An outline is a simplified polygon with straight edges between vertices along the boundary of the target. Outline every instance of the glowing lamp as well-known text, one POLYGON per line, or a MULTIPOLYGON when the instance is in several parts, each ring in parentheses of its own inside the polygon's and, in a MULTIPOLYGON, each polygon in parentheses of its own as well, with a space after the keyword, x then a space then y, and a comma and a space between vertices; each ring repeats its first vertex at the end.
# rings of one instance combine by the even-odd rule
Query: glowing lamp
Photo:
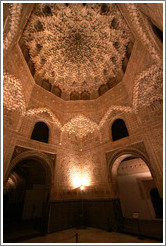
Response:
POLYGON ((80 169, 78 168, 76 169, 72 169, 70 170, 71 174, 70 172, 71 177, 70 180, 71 178, 71 183, 74 188, 80 188, 78 189, 84 190, 86 186, 89 186, 90 184, 90 177, 88 173, 82 173, 81 167, 80 169))
POLYGON ((84 186, 82 184, 80 187, 81 190, 84 190, 84 186))

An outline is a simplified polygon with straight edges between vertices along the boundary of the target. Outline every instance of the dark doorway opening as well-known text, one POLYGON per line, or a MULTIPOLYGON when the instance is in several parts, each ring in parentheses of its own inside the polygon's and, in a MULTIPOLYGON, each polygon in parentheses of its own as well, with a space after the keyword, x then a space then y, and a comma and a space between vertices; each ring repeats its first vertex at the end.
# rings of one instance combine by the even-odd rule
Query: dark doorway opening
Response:
POLYGON ((18 242, 23 239, 29 238, 43 233, 43 228, 46 229, 46 223, 47 223, 45 214, 46 214, 45 208, 47 208, 46 204, 48 203, 48 195, 49 193, 46 175, 46 168, 42 165, 40 161, 33 159, 26 159, 21 161, 13 168, 8 177, 6 184, 5 184, 3 205, 4 203, 3 216, 4 242, 18 242))

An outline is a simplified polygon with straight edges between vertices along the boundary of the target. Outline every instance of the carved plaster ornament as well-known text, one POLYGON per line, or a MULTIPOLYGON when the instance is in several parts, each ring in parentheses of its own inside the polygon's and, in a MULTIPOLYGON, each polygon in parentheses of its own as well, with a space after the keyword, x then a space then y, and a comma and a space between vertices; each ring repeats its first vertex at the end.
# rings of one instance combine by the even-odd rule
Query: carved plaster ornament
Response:
POLYGON ((115 78, 122 73, 122 61, 125 57, 126 47, 131 39, 131 33, 116 4, 93 4, 89 3, 85 6, 80 3, 74 4, 74 3, 66 5, 61 3, 42 3, 40 4, 36 4, 23 35, 24 40, 29 50, 31 58, 34 64, 36 72, 42 79, 48 79, 50 83, 57 86, 68 95, 72 92, 76 92, 81 93, 85 91, 90 93, 93 91, 97 91, 100 85, 107 83, 109 78, 115 78))
POLYGON ((136 76, 135 83, 133 91, 133 109, 135 112, 140 108, 143 106, 147 106, 151 104, 155 101, 159 101, 158 100, 162 101, 163 99, 163 72, 162 68, 161 68, 156 65, 152 65, 151 67, 145 70, 136 76))
MULTIPOLYGON (((19 24, 22 10, 23 5, 21 4, 23 3, 10 3, 10 15, 6 18, 9 18, 9 30, 5 36, 4 34, 3 47, 4 51, 6 51, 9 47, 13 39, 15 34, 16 34, 19 24)), ((4 27, 5 29, 5 26, 4 27)))
MULTIPOLYGON (((129 106, 113 105, 108 109, 98 124, 81 114, 74 117, 61 128, 62 132, 68 132, 69 134, 73 134, 80 138, 81 139, 87 135, 88 133, 99 132, 100 132, 100 130, 108 119, 108 118, 113 111, 128 112, 133 112, 134 110, 135 114, 139 108, 143 106, 147 106, 151 104, 155 101, 158 100, 162 100, 163 96, 162 95, 162 85, 163 87, 162 70, 156 65, 152 65, 151 67, 143 71, 139 74, 136 77, 134 84, 135 84, 133 92, 133 103, 132 107, 129 106)), ((37 113, 36 109, 34 109, 35 114, 37 113)), ((101 141, 101 137, 99 133, 99 135, 101 141)))
POLYGON ((16 110, 22 114, 25 114, 26 108, 25 102, 25 98, 23 92, 21 81, 14 76, 6 72, 4 72, 3 75, 3 106, 9 110, 16 110))
POLYGON ((89 133, 93 133, 95 129, 97 132, 99 129, 98 125, 94 122, 83 115, 79 115, 73 118, 62 127, 62 130, 63 132, 66 131, 79 137, 79 138, 83 138, 84 137, 89 133))
POLYGON ((152 57, 155 64, 157 64, 160 66, 162 66, 162 61, 163 59, 157 50, 155 45, 153 41, 149 32, 150 32, 147 21, 145 24, 145 20, 141 12, 137 7, 135 3, 131 3, 125 5, 132 21, 136 32, 143 44, 144 45, 145 45, 152 57))
POLYGON ((33 116, 39 115, 37 114, 47 113, 50 117, 56 126, 57 127, 60 129, 62 128, 62 126, 60 122, 55 115, 49 108, 45 107, 41 108, 38 108, 28 109, 26 113, 26 115, 34 117, 33 116))
POLYGON ((25 101, 24 94, 23 96, 21 81, 15 78, 14 76, 4 72, 3 79, 3 105, 9 110, 15 110, 19 111, 22 115, 35 116, 39 114, 47 112, 55 125, 61 130, 61 140, 63 132, 66 132, 70 134, 73 134, 81 140, 90 133, 96 132, 99 137, 101 142, 101 137, 100 130, 108 119, 109 115, 114 111, 129 112, 137 112, 138 109, 143 106, 147 106, 157 100, 162 100, 162 69, 158 68, 156 65, 152 65, 151 67, 145 70, 138 75, 135 80, 135 84, 133 92, 133 107, 128 106, 114 105, 110 107, 104 115, 101 120, 98 124, 81 114, 74 117, 68 122, 63 126, 61 124, 54 113, 50 109, 46 107, 42 108, 35 108, 26 110, 25 101))
POLYGON ((60 145, 62 141, 62 137, 64 132, 68 132, 70 136, 70 134, 72 134, 79 138, 79 146, 80 150, 82 150, 82 146, 83 138, 87 136, 90 133, 94 133, 99 136, 101 142, 101 136, 98 124, 97 124, 83 115, 82 114, 75 117, 74 117, 62 127, 62 129, 60 143, 60 145))
POLYGON ((102 118, 99 124, 99 127, 102 128, 105 123, 108 119, 110 115, 113 111, 124 112, 131 112, 133 111, 132 107, 128 106, 114 105, 112 105, 106 112, 102 118))

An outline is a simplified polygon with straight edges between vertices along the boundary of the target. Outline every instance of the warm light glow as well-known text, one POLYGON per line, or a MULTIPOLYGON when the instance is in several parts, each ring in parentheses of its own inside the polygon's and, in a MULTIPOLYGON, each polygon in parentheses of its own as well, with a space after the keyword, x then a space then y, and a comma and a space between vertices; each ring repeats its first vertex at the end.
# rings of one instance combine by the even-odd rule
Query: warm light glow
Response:
POLYGON ((7 186, 10 187, 16 188, 14 187, 16 187, 16 183, 14 181, 11 177, 9 177, 7 182, 7 186))
POLYGON ((90 184, 90 178, 88 174, 89 173, 83 173, 82 178, 82 185, 87 186, 91 185, 90 184))
POLYGON ((81 186, 81 175, 78 174, 78 175, 75 174, 73 178, 72 176, 72 182, 74 187, 76 188, 81 186))
POLYGON ((73 185, 75 189, 76 188, 83 186, 83 187, 91 185, 90 184, 90 177, 88 173, 85 173, 81 174, 81 172, 77 170, 77 172, 72 171, 74 172, 71 173, 71 177, 72 185, 73 185))
POLYGON ((82 184, 80 187, 81 190, 84 190, 84 186, 82 184))
POLYGON ((9 184, 14 186, 14 184, 15 184, 13 180, 12 180, 9 176, 8 181, 9 184))

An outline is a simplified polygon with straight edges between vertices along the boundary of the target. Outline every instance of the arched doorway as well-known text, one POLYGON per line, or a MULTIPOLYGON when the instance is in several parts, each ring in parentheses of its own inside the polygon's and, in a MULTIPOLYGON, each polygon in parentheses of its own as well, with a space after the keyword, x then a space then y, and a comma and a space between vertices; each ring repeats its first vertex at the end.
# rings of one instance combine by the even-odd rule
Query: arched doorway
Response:
POLYGON ((151 197, 151 193, 150 193, 152 189, 157 189, 153 176, 145 158, 137 153, 127 153, 119 155, 115 158, 111 164, 111 177, 112 187, 114 188, 115 194, 120 200, 121 204, 122 212, 124 218, 132 219, 135 213, 139 214, 139 219, 146 220, 155 220, 156 216, 155 208, 151 197))
POLYGON ((29 232, 29 234, 37 234, 42 232, 45 225, 43 225, 43 215, 46 204, 48 200, 50 184, 51 182, 51 171, 49 165, 45 161, 40 158, 30 157, 21 159, 12 167, 8 174, 5 186, 4 187, 4 241, 8 242, 9 234, 13 232, 20 237, 19 235, 27 234, 27 229, 29 232))

